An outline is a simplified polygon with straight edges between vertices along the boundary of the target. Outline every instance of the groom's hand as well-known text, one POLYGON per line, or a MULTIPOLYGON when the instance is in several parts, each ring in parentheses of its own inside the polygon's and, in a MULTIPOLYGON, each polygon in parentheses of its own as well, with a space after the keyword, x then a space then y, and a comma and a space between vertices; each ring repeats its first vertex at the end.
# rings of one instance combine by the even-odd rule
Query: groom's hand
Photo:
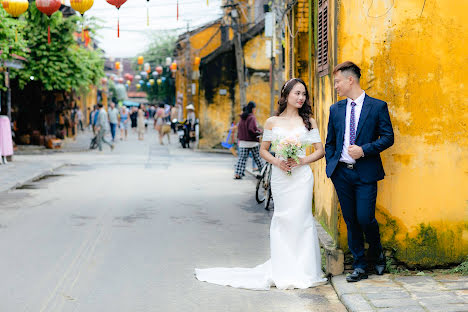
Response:
POLYGON ((355 160, 360 158, 364 156, 364 153, 361 147, 356 145, 350 145, 348 148, 348 154, 355 160))

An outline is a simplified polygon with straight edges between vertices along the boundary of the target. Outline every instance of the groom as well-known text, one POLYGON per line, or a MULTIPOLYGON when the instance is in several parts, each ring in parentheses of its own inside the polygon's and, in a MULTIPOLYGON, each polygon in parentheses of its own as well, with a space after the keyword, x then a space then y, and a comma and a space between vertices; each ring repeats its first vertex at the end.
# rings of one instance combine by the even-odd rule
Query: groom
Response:
POLYGON ((386 102, 368 96, 360 86, 361 71, 359 67, 352 62, 348 61, 336 66, 333 72, 334 76, 334 86, 339 96, 348 97, 334 104, 330 108, 328 131, 325 148, 326 152, 326 173, 335 186, 348 233, 348 245, 354 259, 353 268, 353 273, 347 276, 347 282, 356 282, 367 277, 367 262, 364 252, 364 236, 369 245, 368 255, 375 263, 376 274, 383 275, 385 267, 385 259, 381 245, 378 222, 375 218, 375 208, 377 193, 377 181, 382 180, 385 174, 379 154, 394 144, 394 134, 386 102))

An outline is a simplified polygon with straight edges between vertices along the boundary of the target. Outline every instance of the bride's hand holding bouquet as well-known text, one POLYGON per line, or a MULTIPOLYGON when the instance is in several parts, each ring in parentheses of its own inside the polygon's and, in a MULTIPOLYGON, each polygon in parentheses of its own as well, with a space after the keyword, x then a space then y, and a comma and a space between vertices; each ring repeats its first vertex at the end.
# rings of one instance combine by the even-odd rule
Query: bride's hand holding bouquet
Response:
POLYGON ((306 144, 302 144, 298 138, 299 137, 285 137, 287 138, 280 139, 273 142, 273 148, 277 156, 280 156, 280 162, 278 166, 284 171, 287 171, 287 175, 292 175, 291 169, 299 165, 303 165, 301 157, 300 159, 298 155, 306 149, 310 145, 306 144))

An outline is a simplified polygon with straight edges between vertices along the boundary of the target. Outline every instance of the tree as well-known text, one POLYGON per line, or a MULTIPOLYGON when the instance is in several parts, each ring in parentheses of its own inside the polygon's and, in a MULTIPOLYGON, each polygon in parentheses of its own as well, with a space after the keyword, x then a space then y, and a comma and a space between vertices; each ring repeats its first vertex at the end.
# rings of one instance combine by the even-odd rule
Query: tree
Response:
MULTIPOLYGON (((0 52, 1 50, 0 59, 0 68, 5 61, 10 61, 14 59, 13 54, 24 57, 27 57, 27 41, 23 38, 23 33, 26 23, 24 19, 15 19, 10 17, 0 4, 0 52)), ((0 77, 0 90, 6 91, 6 89, 3 73, 0 77)), ((10 75, 12 79, 18 76, 18 69, 10 69, 10 75)))
MULTIPOLYGON (((147 49, 143 54, 146 63, 150 63, 154 71, 156 66, 163 66, 163 73, 154 80, 161 79, 159 83, 149 84, 149 80, 154 78, 149 74, 147 79, 144 79, 144 82, 140 88, 147 93, 148 99, 151 102, 165 102, 169 104, 173 104, 175 100, 175 84, 170 70, 166 65, 165 67, 167 57, 171 57, 175 48, 177 37, 176 32, 165 32, 155 35, 152 39, 152 41, 147 49)), ((137 58, 134 59, 134 68, 139 71, 139 65, 137 65, 137 58)))

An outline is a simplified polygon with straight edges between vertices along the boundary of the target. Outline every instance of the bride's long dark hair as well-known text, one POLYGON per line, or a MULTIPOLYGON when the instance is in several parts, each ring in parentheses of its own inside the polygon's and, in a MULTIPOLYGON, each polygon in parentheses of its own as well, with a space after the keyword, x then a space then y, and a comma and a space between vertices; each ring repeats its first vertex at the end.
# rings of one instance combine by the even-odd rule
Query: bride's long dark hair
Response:
POLYGON ((286 109, 287 105, 287 99, 295 84, 300 83, 304 86, 306 94, 306 99, 302 106, 298 111, 307 129, 310 130, 312 129, 312 125, 310 121, 310 117, 312 113, 311 105, 310 104, 308 88, 303 80, 299 78, 292 78, 283 85, 280 98, 278 101, 278 110, 275 115, 278 116, 286 109))

